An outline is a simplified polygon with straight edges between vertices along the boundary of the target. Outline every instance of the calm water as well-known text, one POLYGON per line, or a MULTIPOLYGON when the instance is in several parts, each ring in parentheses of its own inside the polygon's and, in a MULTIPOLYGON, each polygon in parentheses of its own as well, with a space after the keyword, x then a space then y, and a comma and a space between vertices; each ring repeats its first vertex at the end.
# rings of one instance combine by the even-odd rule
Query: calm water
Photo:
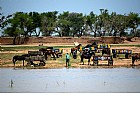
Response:
POLYGON ((5 68, 1 68, 0 71, 0 92, 47 92, 100 92, 140 92, 140 69, 136 68, 104 68, 78 69, 65 69, 67 68, 61 69, 21 69, 5 68), (11 79, 13 83, 11 86, 11 79))

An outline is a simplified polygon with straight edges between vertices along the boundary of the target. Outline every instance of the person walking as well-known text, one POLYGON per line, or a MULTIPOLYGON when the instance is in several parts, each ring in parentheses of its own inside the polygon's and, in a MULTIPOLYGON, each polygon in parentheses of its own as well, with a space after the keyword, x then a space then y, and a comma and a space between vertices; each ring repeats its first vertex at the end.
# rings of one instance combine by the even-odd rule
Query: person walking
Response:
POLYGON ((66 67, 70 66, 69 65, 70 60, 70 56, 67 52, 66 57, 66 67))

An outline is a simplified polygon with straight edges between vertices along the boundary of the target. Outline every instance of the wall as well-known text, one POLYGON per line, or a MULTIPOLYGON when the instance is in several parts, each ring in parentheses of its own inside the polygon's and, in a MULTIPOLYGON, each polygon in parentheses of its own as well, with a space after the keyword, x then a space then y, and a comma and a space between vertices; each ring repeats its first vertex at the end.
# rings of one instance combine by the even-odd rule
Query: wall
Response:
MULTIPOLYGON (((16 44, 28 44, 39 43, 37 44, 46 43, 55 43, 64 44, 62 43, 67 44, 73 44, 75 42, 80 42, 78 43, 83 44, 94 43, 92 42, 96 41, 100 43, 104 43, 115 44, 123 43, 124 40, 122 38, 118 37, 95 37, 97 38, 91 37, 79 37, 81 38, 76 37, 72 38, 74 37, 29 37, 25 39, 20 37, 16 39, 16 44)), ((3 45, 8 45, 13 44, 13 38, 11 37, 0 37, 0 43, 3 45)))

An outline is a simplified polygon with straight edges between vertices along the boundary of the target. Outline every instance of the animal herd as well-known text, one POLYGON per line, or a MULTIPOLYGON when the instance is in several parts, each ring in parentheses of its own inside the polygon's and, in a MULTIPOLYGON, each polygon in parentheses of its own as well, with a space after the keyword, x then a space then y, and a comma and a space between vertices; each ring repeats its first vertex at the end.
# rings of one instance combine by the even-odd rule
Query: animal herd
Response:
POLYGON ((115 58, 119 57, 120 54, 125 56, 123 57, 126 59, 131 59, 132 61, 132 66, 134 66, 135 61, 136 61, 140 60, 140 53, 132 53, 132 50, 124 49, 112 49, 111 51, 110 47, 111 48, 109 44, 99 44, 95 42, 91 43, 93 44, 89 44, 84 47, 83 48, 81 44, 80 44, 73 48, 71 48, 71 54, 72 54, 74 59, 78 58, 77 57, 76 54, 77 56, 77 51, 81 52, 80 53, 81 59, 81 63, 82 61, 84 65, 84 59, 88 59, 88 64, 90 64, 91 57, 93 57, 93 65, 98 65, 98 61, 101 60, 107 60, 108 62, 108 66, 111 65, 113 65, 113 58, 115 58))
POLYGON ((100 45, 95 42, 91 43, 93 44, 89 44, 84 47, 83 48, 81 44, 80 44, 73 48, 71 48, 71 53, 74 59, 78 58, 77 57, 77 53, 79 50, 81 61, 83 64, 84 66, 84 59, 88 59, 88 66, 90 63, 92 57, 94 59, 92 59, 93 61, 93 65, 98 65, 98 60, 100 60, 100 56, 101 56, 104 57, 104 59, 105 60, 109 61, 108 62, 108 65, 113 65, 113 58, 112 60, 111 58, 110 45, 108 44, 104 44, 100 45), (104 54, 108 56, 110 56, 110 57, 105 57, 104 54), (98 55, 99 53, 100 55, 99 57, 98 55), (109 62, 111 61, 112 61, 110 64, 109 62))
POLYGON ((28 51, 28 54, 19 55, 15 55, 13 58, 13 63, 15 66, 16 61, 23 61, 23 67, 24 65, 24 61, 27 61, 27 64, 35 66, 45 66, 46 62, 45 61, 50 57, 52 57, 55 61, 56 59, 57 58, 62 57, 63 50, 57 49, 53 49, 53 47, 49 47, 45 48, 38 49, 40 50, 38 51, 28 51), (38 61, 40 62, 39 64, 35 64, 34 61, 38 61))
MULTIPOLYGON (((124 54, 126 59, 132 58, 132 65, 134 65, 135 61, 139 60, 140 58, 140 53, 132 53, 132 50, 120 49, 110 49, 110 45, 108 44, 99 44, 95 42, 91 43, 93 44, 89 44, 83 47, 82 44, 77 44, 75 47, 71 48, 70 55, 71 55, 73 59, 77 59, 78 55, 80 55, 80 60, 83 64, 84 66, 84 59, 87 59, 88 61, 88 65, 89 65, 91 60, 93 61, 93 65, 98 65, 100 60, 104 60, 108 61, 108 66, 113 65, 113 58, 119 57, 118 56, 118 54, 124 54), (111 52, 112 50, 112 54, 111 52)), ((28 51, 28 54, 19 55, 15 55, 13 58, 13 62, 14 66, 17 60, 22 61, 23 61, 23 67, 24 65, 24 61, 27 61, 27 64, 35 66, 45 66, 46 62, 46 59, 47 61, 49 57, 53 58, 55 60, 60 57, 62 57, 63 53, 63 49, 55 49, 52 47, 45 47, 47 48, 42 48, 37 51, 28 51), (35 64, 34 61, 39 61, 39 64, 35 64)))

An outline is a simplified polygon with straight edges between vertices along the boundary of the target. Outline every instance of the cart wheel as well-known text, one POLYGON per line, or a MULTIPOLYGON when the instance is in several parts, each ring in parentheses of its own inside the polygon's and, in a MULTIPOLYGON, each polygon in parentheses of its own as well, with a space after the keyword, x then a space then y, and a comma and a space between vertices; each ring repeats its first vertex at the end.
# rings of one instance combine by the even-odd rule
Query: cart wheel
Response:
POLYGON ((98 61, 93 61, 94 64, 92 65, 98 66, 98 61))
POLYGON ((45 66, 45 62, 41 62, 40 61, 39 66, 45 66))
POLYGON ((111 60, 108 61, 108 66, 113 66, 113 61, 111 60))

